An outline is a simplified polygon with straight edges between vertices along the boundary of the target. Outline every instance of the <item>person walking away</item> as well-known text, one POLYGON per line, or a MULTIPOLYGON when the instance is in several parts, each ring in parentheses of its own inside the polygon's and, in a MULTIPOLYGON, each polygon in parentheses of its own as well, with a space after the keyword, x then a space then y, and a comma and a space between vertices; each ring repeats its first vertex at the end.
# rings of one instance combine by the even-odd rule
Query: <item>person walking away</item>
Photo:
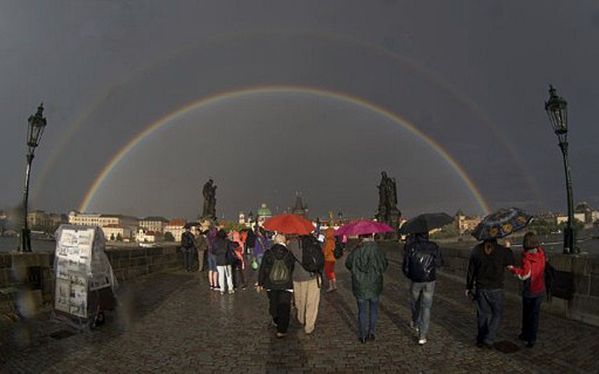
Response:
POLYGON ((429 240, 428 233, 415 233, 412 240, 406 241, 402 269, 405 276, 410 279, 410 288, 412 319, 410 324, 418 333, 418 344, 422 345, 426 344, 430 321, 430 314, 432 305, 436 279, 436 269, 442 265, 442 258, 439 248, 437 244, 429 240))
POLYGON ((187 223, 184 227, 184 231, 181 237, 181 248, 183 253, 184 267, 186 272, 192 272, 194 264, 194 255, 197 251, 195 245, 195 238, 191 231, 191 227, 187 223))
POLYGON ((523 286, 522 301, 523 308, 522 313, 522 327, 519 339, 526 342, 527 347, 532 348, 536 342, 538 329, 540 310, 546 288, 544 276, 546 263, 545 251, 540 245, 536 235, 532 232, 527 232, 523 239, 522 267, 508 266, 508 270, 524 282, 523 286))
POLYGON ((208 277, 211 290, 219 291, 218 276, 218 271, 216 261, 216 257, 214 253, 214 248, 217 234, 218 230, 214 227, 209 229, 209 230, 206 236, 208 247, 208 252, 207 256, 208 264, 208 277))
POLYGON ((272 318, 272 323, 276 328, 276 338, 283 338, 286 334, 288 329, 290 317, 291 300, 293 291, 293 277, 295 260, 286 245, 286 239, 284 235, 278 234, 275 238, 275 244, 264 253, 263 260, 259 269, 257 290, 259 293, 262 289, 266 289, 269 302, 269 312, 272 318))
POLYGON ((206 237, 206 233, 200 230, 195 237, 195 244, 197 251, 197 256, 199 264, 198 265, 198 271, 204 271, 208 269, 208 243, 206 237))
POLYGON ((288 242, 288 247, 295 259, 299 263, 293 275, 294 302, 296 310, 296 316, 298 321, 303 327, 305 333, 309 335, 313 333, 318 313, 320 298, 321 273, 324 266, 324 257, 319 242, 312 235, 300 236, 292 236, 288 242))
POLYGON ((352 275, 352 290, 358 306, 358 321, 359 341, 364 343, 368 340, 375 340, 378 311, 379 297, 383 288, 383 275, 388 266, 387 258, 379 248, 372 235, 360 235, 360 243, 349 255, 346 260, 345 265, 352 275), (369 309, 369 317, 367 321, 367 309, 369 309))
POLYGON ((336 280, 335 267, 336 259, 334 253, 336 245, 336 239, 334 234, 335 230, 331 227, 330 227, 325 230, 325 239, 323 247, 324 261, 324 270, 328 283, 328 287, 327 292, 331 292, 337 290, 336 284, 336 280))
POLYGON ((234 253, 235 257, 232 266, 234 285, 235 288, 247 289, 247 285, 245 275, 245 271, 246 265, 244 253, 244 244, 241 240, 240 233, 236 231, 234 231, 231 236, 232 242, 237 245, 234 245, 234 253))
POLYGON ((226 291, 230 294, 234 293, 233 284, 231 264, 231 254, 233 250, 233 245, 230 240, 227 239, 227 233, 223 230, 219 230, 216 236, 214 247, 214 254, 216 258, 216 262, 218 274, 218 281, 220 286, 219 290, 222 296, 226 291))
POLYGON ((271 244, 270 241, 265 234, 261 231, 257 229, 256 234, 255 244, 253 253, 254 257, 258 264, 260 266, 264 253, 269 249, 271 244))
POLYGON ((250 263, 252 258, 254 255, 254 250, 256 239, 256 234, 255 234, 253 229, 251 228, 247 230, 244 230, 245 236, 244 240, 245 246, 244 250, 245 248, 246 263, 250 263))
POLYGON ((466 295, 475 301, 477 313, 477 333, 476 346, 481 347, 492 348, 494 341, 498 334, 503 313, 504 295, 504 272, 507 267, 514 264, 514 258, 511 250, 498 244, 495 239, 489 239, 475 246, 471 252, 467 271, 466 290, 466 295))

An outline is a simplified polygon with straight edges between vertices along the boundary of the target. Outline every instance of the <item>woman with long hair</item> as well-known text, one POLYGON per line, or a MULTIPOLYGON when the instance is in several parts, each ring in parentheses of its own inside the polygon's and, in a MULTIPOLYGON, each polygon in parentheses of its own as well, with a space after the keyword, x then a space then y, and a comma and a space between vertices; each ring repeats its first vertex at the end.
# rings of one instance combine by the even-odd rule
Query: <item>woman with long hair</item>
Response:
POLYGON ((525 282, 523 283, 522 303, 523 307, 522 314, 522 324, 521 333, 519 339, 526 342, 527 347, 532 348, 536 342, 537 336, 541 304, 544 298, 544 294, 546 290, 545 286, 544 275, 546 260, 544 249, 540 245, 536 235, 532 232, 527 232, 523 239, 523 247, 522 262, 521 267, 508 266, 508 270, 525 282))

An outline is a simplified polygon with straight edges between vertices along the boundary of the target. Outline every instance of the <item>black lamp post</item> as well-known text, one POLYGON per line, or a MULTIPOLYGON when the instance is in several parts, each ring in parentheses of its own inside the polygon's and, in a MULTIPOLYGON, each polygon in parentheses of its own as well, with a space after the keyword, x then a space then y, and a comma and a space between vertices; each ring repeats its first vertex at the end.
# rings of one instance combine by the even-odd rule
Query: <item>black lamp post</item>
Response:
POLYGON ((559 140, 559 146, 562 153, 566 179, 567 198, 568 208, 568 218, 566 227, 564 231, 564 248, 563 253, 568 254, 575 254, 579 253, 579 249, 575 245, 575 232, 573 228, 573 222, 574 218, 573 209, 572 184, 568 156, 568 146, 567 135, 568 131, 567 110, 567 101, 556 94, 556 89, 550 84, 549 92, 550 96, 548 101, 545 102, 545 109, 549 117, 553 129, 559 140))
POLYGON ((21 251, 26 252, 31 252, 31 242, 30 231, 28 227, 28 200, 31 166, 34 156, 35 148, 38 146, 45 127, 47 123, 45 118, 43 116, 43 102, 38 108, 36 114, 29 117, 28 122, 28 127, 27 142, 28 148, 24 193, 23 203, 24 213, 24 222, 21 237, 21 251))

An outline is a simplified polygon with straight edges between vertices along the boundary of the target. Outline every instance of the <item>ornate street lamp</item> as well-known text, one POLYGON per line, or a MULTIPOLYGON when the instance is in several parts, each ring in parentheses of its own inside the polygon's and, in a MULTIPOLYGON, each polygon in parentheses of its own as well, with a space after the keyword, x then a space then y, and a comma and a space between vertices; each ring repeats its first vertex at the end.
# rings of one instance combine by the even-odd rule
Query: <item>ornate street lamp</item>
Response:
POLYGON ((44 130, 47 123, 45 118, 43 116, 43 102, 38 108, 36 114, 29 117, 28 122, 27 144, 28 148, 24 193, 23 203, 24 213, 24 223, 21 236, 21 251, 26 252, 31 252, 31 242, 30 231, 28 227, 28 201, 31 166, 34 155, 35 149, 38 145, 44 130))
POLYGON ((579 249, 575 245, 575 232, 573 228, 573 222, 574 218, 573 209, 572 184, 568 156, 568 146, 567 135, 568 131, 567 110, 567 101, 556 94, 556 89, 550 84, 549 92, 550 96, 548 101, 545 102, 545 109, 548 115, 554 132, 557 136, 559 141, 559 146, 562 153, 566 179, 567 198, 568 208, 568 218, 566 227, 564 231, 564 246, 563 253, 568 254, 575 254, 579 253, 579 249))

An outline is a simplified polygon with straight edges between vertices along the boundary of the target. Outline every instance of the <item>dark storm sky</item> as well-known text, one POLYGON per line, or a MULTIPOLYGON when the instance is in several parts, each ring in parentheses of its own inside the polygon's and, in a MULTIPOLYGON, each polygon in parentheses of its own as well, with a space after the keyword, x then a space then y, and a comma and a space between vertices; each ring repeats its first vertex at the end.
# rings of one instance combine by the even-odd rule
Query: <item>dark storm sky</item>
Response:
POLYGON ((543 106, 549 82, 569 101, 571 159, 575 201, 586 201, 599 208, 597 161, 599 133, 594 111, 599 100, 599 3, 592 1, 383 1, 167 1, 4 1, 0 3, 0 69, 1 151, 0 209, 14 206, 21 198, 25 159, 26 118, 44 101, 48 125, 33 164, 31 208, 65 212, 79 207, 101 171, 122 148, 150 125, 190 103, 221 93, 266 86, 303 87, 313 91, 265 91, 225 98, 185 112, 139 142, 110 172, 91 199, 89 209, 93 211, 194 218, 201 206, 201 186, 210 176, 216 179, 219 216, 233 217, 240 210, 255 210, 261 201, 281 210, 293 203, 296 191, 301 191, 315 215, 340 210, 349 215, 371 216, 377 206, 377 185, 382 169, 397 179, 399 207, 407 216, 433 210, 481 212, 480 205, 460 174, 420 137, 371 107, 321 93, 334 92, 360 99, 406 119, 445 150, 462 167, 492 209, 515 205, 534 211, 565 210, 564 176, 556 137, 551 131, 543 106))

